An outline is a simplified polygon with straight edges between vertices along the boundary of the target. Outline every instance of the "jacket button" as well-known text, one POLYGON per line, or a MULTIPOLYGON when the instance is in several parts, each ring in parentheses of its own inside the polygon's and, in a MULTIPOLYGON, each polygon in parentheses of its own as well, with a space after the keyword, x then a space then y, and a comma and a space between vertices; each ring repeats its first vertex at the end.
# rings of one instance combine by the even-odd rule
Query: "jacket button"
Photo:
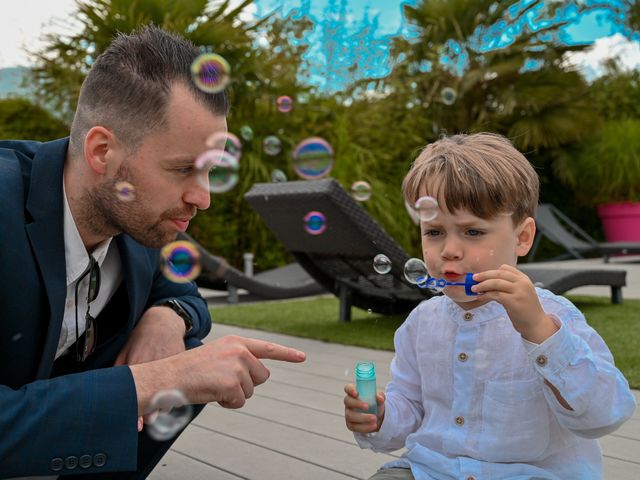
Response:
POLYGON ((53 471, 61 471, 64 465, 64 462, 62 458, 56 457, 51 460, 50 465, 50 469, 53 471))
POLYGON ((82 455, 79 460, 79 464, 81 468, 85 469, 91 467, 93 462, 91 457, 93 456, 85 454, 87 455, 82 455))
POLYGON ((106 461, 106 455, 103 453, 96 453, 93 458, 93 462, 96 467, 101 467, 105 465, 106 461))
POLYGON ((68 456, 65 460, 65 468, 70 470, 75 469, 78 465, 78 457, 74 456, 68 456))

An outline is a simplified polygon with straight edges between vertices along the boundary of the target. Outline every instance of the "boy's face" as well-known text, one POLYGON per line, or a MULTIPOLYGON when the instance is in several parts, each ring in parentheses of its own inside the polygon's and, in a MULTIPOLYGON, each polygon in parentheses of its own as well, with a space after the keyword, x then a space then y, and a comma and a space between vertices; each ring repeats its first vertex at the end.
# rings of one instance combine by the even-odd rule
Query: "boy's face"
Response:
MULTIPOLYGON (((527 255, 535 233, 535 222, 530 216, 515 227, 510 214, 502 214, 490 219, 482 219, 465 210, 459 210, 454 213, 448 211, 441 202, 438 214, 432 221, 421 221, 422 246, 424 259, 429 273, 432 277, 441 278, 454 282, 464 282, 464 275, 469 272, 476 273, 488 270, 498 269, 502 264, 516 265, 518 256, 527 255)), ((466 295, 464 286, 447 286, 443 292, 464 309, 474 308, 487 302, 482 297, 466 295)))

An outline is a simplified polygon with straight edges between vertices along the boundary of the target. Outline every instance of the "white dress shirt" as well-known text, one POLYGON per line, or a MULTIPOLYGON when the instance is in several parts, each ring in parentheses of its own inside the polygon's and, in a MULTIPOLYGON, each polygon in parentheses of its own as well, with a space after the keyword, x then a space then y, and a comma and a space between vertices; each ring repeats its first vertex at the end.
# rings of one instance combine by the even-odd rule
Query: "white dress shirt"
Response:
MULTIPOLYGON (((64 215, 64 233, 66 276, 66 298, 62 326, 55 358, 57 358, 67 351, 76 340, 76 326, 75 291, 76 281, 89 265, 89 255, 82 241, 68 203, 66 192, 63 181, 64 215)), ((118 288, 123 279, 119 253, 116 242, 109 238, 98 246, 92 253, 100 268, 100 287, 98 296, 90 305, 90 313, 95 318, 101 312, 118 288)), ((78 294, 78 319, 79 335, 81 336, 85 330, 85 314, 87 310, 87 298, 89 283, 89 274, 80 283, 78 294)))
POLYGON ((406 447, 403 457, 384 466, 409 467, 417 480, 469 479, 482 480, 546 479, 551 480, 590 480, 603 478, 601 449, 596 439, 613 431, 633 415, 636 405, 627 381, 614 364, 613 358, 603 339, 587 324, 583 315, 571 302, 546 290, 536 289, 542 305, 561 329, 540 345, 525 341, 514 328, 504 308, 494 301, 467 312, 445 295, 422 302, 395 333, 395 356, 391 364, 391 380, 386 389, 385 417, 379 432, 367 435, 354 434, 361 447, 386 452, 406 447), (544 382, 545 378, 556 387, 574 411, 564 408, 544 382))

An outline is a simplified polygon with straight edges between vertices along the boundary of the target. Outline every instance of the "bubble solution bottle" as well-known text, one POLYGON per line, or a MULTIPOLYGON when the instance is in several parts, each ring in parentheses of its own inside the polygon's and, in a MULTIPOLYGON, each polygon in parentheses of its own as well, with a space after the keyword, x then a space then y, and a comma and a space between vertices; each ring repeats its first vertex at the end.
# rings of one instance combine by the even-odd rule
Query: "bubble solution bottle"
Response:
POLYGON ((358 362, 355 367, 356 383, 356 387, 360 400, 367 402, 368 406, 366 413, 369 413, 377 415, 376 386, 376 379, 375 366, 373 362, 358 362))

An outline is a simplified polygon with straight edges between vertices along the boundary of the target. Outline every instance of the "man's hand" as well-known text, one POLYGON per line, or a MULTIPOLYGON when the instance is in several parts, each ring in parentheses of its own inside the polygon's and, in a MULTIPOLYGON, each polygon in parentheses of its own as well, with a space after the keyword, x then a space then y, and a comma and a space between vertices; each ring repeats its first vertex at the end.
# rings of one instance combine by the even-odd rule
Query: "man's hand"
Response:
POLYGON ((263 383, 269 378, 270 372, 259 359, 271 359, 297 363, 305 360, 306 356, 303 352, 281 345, 260 340, 235 336, 227 336, 215 340, 204 345, 161 360, 130 366, 136 387, 140 416, 149 413, 151 399, 158 391, 176 389, 182 391, 191 403, 200 404, 214 401, 227 408, 240 408, 253 395, 254 387, 263 383))
POLYGON ((143 314, 126 344, 116 358, 115 365, 132 365, 160 359, 185 351, 184 339, 185 327, 183 319, 168 307, 152 307, 143 314))
POLYGON ((494 300, 503 305, 512 322, 514 327, 525 339, 534 343, 541 343, 557 331, 558 327, 542 308, 534 286, 528 276, 513 266, 504 264, 498 269, 474 274, 473 279, 479 283, 470 288, 485 299, 494 300))

